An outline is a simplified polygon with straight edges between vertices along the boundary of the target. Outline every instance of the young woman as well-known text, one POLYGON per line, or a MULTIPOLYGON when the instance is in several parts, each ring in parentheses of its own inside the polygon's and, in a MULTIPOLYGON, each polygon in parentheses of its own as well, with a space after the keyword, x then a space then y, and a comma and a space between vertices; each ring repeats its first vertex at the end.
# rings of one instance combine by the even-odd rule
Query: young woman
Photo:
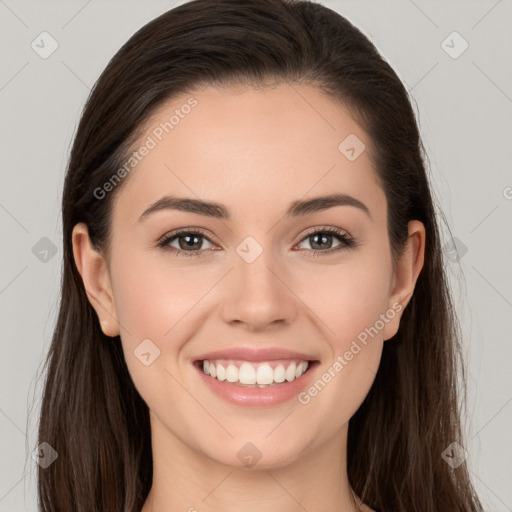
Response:
POLYGON ((437 220, 424 163, 424 151, 408 96, 399 78, 364 35, 340 15, 314 2, 282 0, 196 0, 176 7, 144 26, 119 50, 96 83, 82 115, 72 149, 63 194, 64 264, 60 310, 48 359, 38 439, 57 451, 58 459, 39 471, 40 510, 86 512, 255 511, 270 508, 275 512, 305 511, 464 512, 482 510, 463 462, 457 379, 460 363, 457 325, 444 272, 437 220))

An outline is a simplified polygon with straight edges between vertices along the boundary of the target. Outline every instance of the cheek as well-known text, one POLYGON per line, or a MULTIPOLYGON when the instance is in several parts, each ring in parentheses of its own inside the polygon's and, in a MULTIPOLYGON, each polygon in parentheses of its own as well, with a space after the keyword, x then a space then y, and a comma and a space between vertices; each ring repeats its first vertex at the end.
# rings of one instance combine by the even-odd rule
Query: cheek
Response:
MULTIPOLYGON (((369 262, 364 258, 354 258, 346 264, 328 267, 317 271, 313 280, 310 273, 297 277, 298 294, 321 321, 323 325, 326 338, 330 340, 333 349, 338 352, 347 350, 347 345, 361 333, 375 325, 387 307, 391 267, 390 261, 369 262)), ((383 329, 380 321, 377 326, 379 331, 383 329)))
POLYGON ((165 257, 149 258, 147 254, 133 252, 125 257, 119 257, 123 250, 118 250, 116 265, 112 267, 112 280, 116 314, 121 327, 121 338, 127 366, 137 387, 144 397, 144 390, 148 391, 146 397, 151 396, 151 391, 161 385, 168 388, 171 376, 180 372, 180 361, 183 357, 182 350, 194 336, 195 331, 207 320, 209 304, 207 295, 224 271, 204 264, 201 269, 194 270, 190 263, 186 267, 175 261, 170 261, 165 257), (155 361, 145 366, 138 356, 142 353, 150 353, 149 359, 155 361), (159 383, 154 380, 158 378, 163 380, 159 383))
POLYGON ((150 258, 142 253, 118 259, 117 267, 112 272, 116 310, 119 322, 129 331, 128 337, 136 339, 151 338, 162 340, 199 300, 211 285, 211 280, 203 274, 181 268, 172 261, 167 263, 165 257, 150 258))
POLYGON ((307 281, 308 285, 301 290, 300 297, 311 297, 313 301, 308 304, 321 320, 324 335, 329 344, 329 356, 324 363, 324 368, 315 384, 303 395, 301 403, 323 404, 336 419, 335 425, 344 424, 354 414, 371 387, 378 369, 383 346, 383 329, 395 315, 395 311, 386 312, 391 268, 391 260, 385 259, 370 261, 362 257, 351 264, 339 266, 333 271, 317 274, 315 279, 307 281))
POLYGON ((127 367, 137 390, 152 410, 163 411, 169 407, 169 396, 173 396, 172 403, 178 407, 186 407, 190 402, 190 397, 177 382, 182 381, 176 363, 182 345, 186 343, 190 335, 188 323, 196 311, 193 307, 211 285, 209 280, 199 279, 193 274, 165 264, 165 258, 162 262, 150 263, 150 258, 132 253, 131 255, 116 259, 116 266, 112 268, 112 280, 116 314, 121 327, 121 339, 127 367))
POLYGON ((325 337, 329 344, 329 353, 323 363, 317 379, 297 398, 309 413, 304 416, 304 421, 308 428, 314 430, 322 425, 321 439, 335 434, 341 425, 346 425, 359 407, 368 393, 374 381, 380 362, 383 345, 383 322, 381 315, 385 313, 387 293, 387 281, 382 270, 375 269, 362 272, 352 271, 333 279, 323 288, 325 293, 322 305, 318 310, 323 321, 327 326, 324 331, 325 337))

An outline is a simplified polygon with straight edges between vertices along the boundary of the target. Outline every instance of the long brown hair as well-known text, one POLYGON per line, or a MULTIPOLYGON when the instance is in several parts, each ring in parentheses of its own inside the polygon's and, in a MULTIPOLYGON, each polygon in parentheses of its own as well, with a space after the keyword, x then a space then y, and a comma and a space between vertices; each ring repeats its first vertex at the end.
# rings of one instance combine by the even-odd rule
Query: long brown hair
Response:
POLYGON ((107 338, 102 332, 74 262, 71 236, 74 225, 84 221, 96 250, 105 252, 110 238, 112 204, 122 185, 98 201, 96 193, 122 165, 145 123, 162 103, 199 85, 260 85, 268 81, 311 84, 346 106, 370 137, 375 168, 388 203, 388 229, 393 258, 398 257, 407 237, 407 223, 416 218, 426 227, 425 263, 396 335, 385 343, 381 363, 372 388, 349 424, 347 464, 350 484, 359 497, 372 508, 386 512, 470 512, 483 510, 469 479, 466 463, 453 469, 441 455, 452 442, 462 445, 458 376, 464 377, 459 340, 459 330, 445 273, 439 231, 424 160, 426 156, 408 95, 401 81, 366 36, 342 16, 315 2, 286 0, 194 0, 168 11, 141 28, 114 56, 91 91, 74 139, 63 190, 63 267, 60 308, 49 353, 45 362, 46 378, 37 441, 48 443, 60 454, 54 463, 38 472, 38 496, 41 510, 49 512, 83 512, 100 511, 139 512, 152 485, 151 437, 148 408, 136 390, 127 369, 119 338, 107 338))

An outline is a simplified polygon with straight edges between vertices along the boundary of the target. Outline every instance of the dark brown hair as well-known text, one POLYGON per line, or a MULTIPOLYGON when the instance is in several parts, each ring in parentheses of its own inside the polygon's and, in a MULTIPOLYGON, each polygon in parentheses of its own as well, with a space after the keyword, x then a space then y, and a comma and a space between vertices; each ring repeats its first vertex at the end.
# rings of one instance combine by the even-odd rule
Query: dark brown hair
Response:
POLYGON ((100 200, 94 195, 124 163, 147 120, 165 102, 200 85, 230 85, 261 86, 268 81, 311 84, 335 100, 343 103, 370 137, 372 160, 387 198, 389 237, 394 260, 406 242, 408 221, 418 219, 426 228, 425 262, 412 297, 403 314, 397 335, 385 343, 381 364, 370 392, 349 423, 347 472, 352 488, 367 505, 382 512, 468 512, 483 510, 469 479, 465 463, 453 470, 440 455, 453 441, 462 444, 457 376, 464 377, 457 324, 446 279, 437 220, 424 162, 426 156, 408 95, 401 81, 366 36, 339 14, 314 2, 285 0, 197 0, 177 6, 144 26, 117 52, 95 84, 83 112, 72 147, 63 192, 63 267, 60 309, 45 367, 47 372, 40 419, 38 442, 48 442, 60 455, 52 465, 38 472, 38 494, 41 510, 49 512, 140 511, 152 484, 151 434, 148 408, 135 388, 125 362, 119 338, 107 338, 102 332, 73 259, 71 234, 76 223, 85 222, 95 248, 106 253, 110 237, 112 205, 120 186, 100 200))

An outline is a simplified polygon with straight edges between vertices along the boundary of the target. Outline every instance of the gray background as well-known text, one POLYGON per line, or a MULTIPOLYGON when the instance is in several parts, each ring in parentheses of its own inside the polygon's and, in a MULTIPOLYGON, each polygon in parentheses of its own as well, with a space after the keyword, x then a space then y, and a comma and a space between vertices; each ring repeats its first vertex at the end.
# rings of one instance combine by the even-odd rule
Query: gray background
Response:
MULTIPOLYGON (((459 255, 448 267, 463 328, 469 383, 467 431, 470 469, 487 511, 512 511, 512 444, 508 438, 512 430, 511 324, 512 316, 512 171, 512 0, 446 1, 409 0, 391 1, 330 1, 321 2, 344 15, 367 35, 393 67, 411 93, 431 167, 431 184, 451 231, 443 227, 444 244, 456 236, 459 255), (455 59, 446 52, 460 50, 463 41, 447 37, 455 30, 470 44, 467 50, 455 59)), ((66 162, 79 115, 92 85, 115 52, 139 27, 180 2, 158 1, 57 1, 0 0, 0 63, 1 154, 0 224, 1 228, 0 297, 1 324, 0 383, 0 512, 36 511, 35 464, 30 454, 36 445, 36 433, 42 384, 35 378, 50 342, 57 309, 62 252, 60 202, 66 162), (58 49, 44 60, 30 45, 45 30, 58 42, 58 49)))

